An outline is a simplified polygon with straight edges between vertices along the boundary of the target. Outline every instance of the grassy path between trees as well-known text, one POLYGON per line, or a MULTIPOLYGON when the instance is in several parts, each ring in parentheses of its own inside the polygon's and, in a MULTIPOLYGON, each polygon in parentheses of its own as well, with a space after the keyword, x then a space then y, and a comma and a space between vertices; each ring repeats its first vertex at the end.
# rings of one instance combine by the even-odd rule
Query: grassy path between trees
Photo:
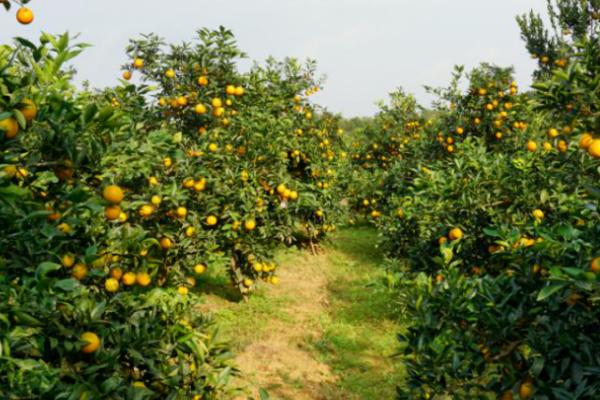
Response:
POLYGON ((231 341, 236 355, 236 362, 243 374, 238 383, 247 391, 238 399, 259 398, 258 390, 263 387, 272 399, 393 399, 396 385, 402 381, 403 373, 398 361, 391 358, 398 349, 396 335, 402 328, 395 317, 394 296, 385 286, 386 273, 382 265, 381 256, 376 248, 376 233, 371 228, 344 228, 315 256, 304 250, 284 250, 278 256, 281 282, 278 286, 264 287, 254 294, 247 303, 240 302, 233 291, 229 291, 225 275, 212 275, 205 286, 205 311, 213 312, 225 338, 231 341))

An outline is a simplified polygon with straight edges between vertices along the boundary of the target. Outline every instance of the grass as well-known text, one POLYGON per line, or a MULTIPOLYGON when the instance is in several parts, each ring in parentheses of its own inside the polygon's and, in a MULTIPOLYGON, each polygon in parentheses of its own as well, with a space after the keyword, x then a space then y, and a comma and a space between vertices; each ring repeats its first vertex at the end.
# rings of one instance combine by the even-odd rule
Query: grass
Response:
POLYGON ((339 384, 343 390, 360 399, 394 398, 396 386, 402 382, 404 374, 399 362, 391 357, 400 347, 395 336, 402 328, 394 316, 394 293, 385 287, 386 273, 381 266, 383 260, 375 245, 377 241, 375 232, 371 229, 362 227, 343 230, 334 238, 328 258, 331 265, 329 272, 330 312, 322 321, 324 332, 322 337, 313 344, 324 361, 331 365, 334 371, 340 378, 339 384))
MULTIPOLYGON (((229 287, 228 278, 223 270, 205 278, 202 289, 207 306, 214 314, 224 338, 230 340, 234 351, 240 352, 251 344, 280 329, 300 331, 300 348, 318 362, 328 365, 336 379, 334 383, 329 382, 320 386, 319 391, 325 399, 361 399, 394 398, 397 385, 401 384, 404 374, 400 362, 391 357, 400 348, 396 336, 403 328, 396 318, 394 293, 385 286, 387 276, 381 255, 376 247, 377 239, 375 231, 367 227, 354 227, 340 230, 333 238, 331 242, 324 245, 325 256, 308 262, 325 273, 325 283, 314 296, 325 296, 327 302, 306 326, 296 326, 294 312, 301 303, 283 287, 276 291, 269 287, 258 289, 245 304, 229 287)), ((298 273, 304 273, 303 267, 308 269, 305 252, 295 249, 281 250, 277 258, 281 268, 298 269, 298 273)), ((292 378, 294 370, 279 372, 279 380, 262 384, 270 391, 282 385, 290 388, 301 388, 307 384, 302 379, 292 378)))

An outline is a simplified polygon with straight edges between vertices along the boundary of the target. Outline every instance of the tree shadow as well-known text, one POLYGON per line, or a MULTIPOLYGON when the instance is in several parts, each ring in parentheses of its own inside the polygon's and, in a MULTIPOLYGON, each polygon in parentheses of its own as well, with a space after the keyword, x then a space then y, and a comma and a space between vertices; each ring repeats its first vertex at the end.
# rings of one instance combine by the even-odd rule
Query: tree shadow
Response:
POLYGON ((230 302, 239 303, 243 301, 244 299, 241 293, 233 286, 229 277, 221 274, 207 274, 199 279, 197 284, 194 290, 197 294, 212 295, 219 297, 230 302))

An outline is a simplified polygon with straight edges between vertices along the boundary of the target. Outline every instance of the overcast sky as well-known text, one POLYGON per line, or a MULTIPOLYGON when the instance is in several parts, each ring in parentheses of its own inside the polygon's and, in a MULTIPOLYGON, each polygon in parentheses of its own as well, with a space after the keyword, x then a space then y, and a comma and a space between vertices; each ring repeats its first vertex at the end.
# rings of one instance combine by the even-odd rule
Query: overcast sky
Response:
POLYGON ((119 67, 125 60, 124 49, 130 37, 143 33, 154 32, 175 43, 191 39, 196 29, 203 27, 215 28, 222 25, 233 30, 241 47, 252 59, 260 61, 271 55, 280 58, 287 56, 317 59, 320 73, 327 76, 324 90, 314 99, 332 111, 349 116, 372 115, 376 110, 375 101, 386 98, 389 92, 400 86, 415 94, 423 104, 428 105, 431 99, 424 91, 422 85, 443 86, 449 82, 453 65, 463 64, 470 68, 482 61, 514 66, 517 71, 517 82, 523 86, 529 85, 534 64, 527 53, 521 40, 515 17, 531 9, 544 12, 546 0, 263 0, 180 0, 176 1, 160 0, 32 0, 29 6, 35 13, 36 20, 29 26, 21 26, 14 19, 14 9, 8 14, 0 12, 0 44, 14 36, 37 37, 40 31, 59 33, 66 30, 82 34, 80 39, 94 45, 75 61, 80 80, 88 80, 97 87, 115 84, 120 75, 119 67))

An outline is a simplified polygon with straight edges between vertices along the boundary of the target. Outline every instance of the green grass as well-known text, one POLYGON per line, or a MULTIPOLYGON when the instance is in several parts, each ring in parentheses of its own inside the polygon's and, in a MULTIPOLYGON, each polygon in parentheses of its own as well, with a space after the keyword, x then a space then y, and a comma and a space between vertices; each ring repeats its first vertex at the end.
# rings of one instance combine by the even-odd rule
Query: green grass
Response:
MULTIPOLYGON (((396 387, 403 382, 404 373, 399 360, 391 357, 400 349, 396 336, 404 327, 398 322, 395 292, 385 286, 388 278, 380 251, 376 247, 377 239, 375 231, 367 226, 341 229, 330 242, 324 244, 325 257, 319 259, 317 267, 326 274, 326 287, 320 291, 327 297, 327 304, 308 326, 299 327, 294 325, 293 307, 298 307, 298 302, 284 290, 275 293, 268 287, 260 289, 251 295, 247 304, 231 289, 225 271, 215 271, 204 279, 202 290, 208 307, 214 313, 223 337, 231 341, 234 351, 239 352, 250 344, 261 339, 274 327, 287 326, 291 329, 299 329, 304 340, 303 349, 315 359, 328 365, 337 377, 336 383, 324 384, 321 389, 324 399, 363 399, 394 398, 396 387)), ((277 259, 282 268, 303 268, 301 260, 307 250, 285 249, 278 254, 277 259)), ((280 377, 287 387, 303 387, 304 381, 290 378, 291 371, 282 371, 280 377)), ((275 389, 270 382, 263 386, 269 390, 275 389)))
POLYGON ((395 335, 403 329, 395 317, 396 313, 394 308, 395 294, 383 285, 387 278, 386 272, 382 267, 383 258, 374 245, 377 241, 375 232, 369 228, 362 227, 342 230, 334 239, 330 246, 334 251, 329 254, 329 272, 330 312, 322 321, 324 332, 321 338, 314 343, 314 347, 340 378, 339 384, 344 391, 360 399, 393 398, 396 387, 402 382, 404 374, 399 361, 391 358, 400 347, 395 335))

